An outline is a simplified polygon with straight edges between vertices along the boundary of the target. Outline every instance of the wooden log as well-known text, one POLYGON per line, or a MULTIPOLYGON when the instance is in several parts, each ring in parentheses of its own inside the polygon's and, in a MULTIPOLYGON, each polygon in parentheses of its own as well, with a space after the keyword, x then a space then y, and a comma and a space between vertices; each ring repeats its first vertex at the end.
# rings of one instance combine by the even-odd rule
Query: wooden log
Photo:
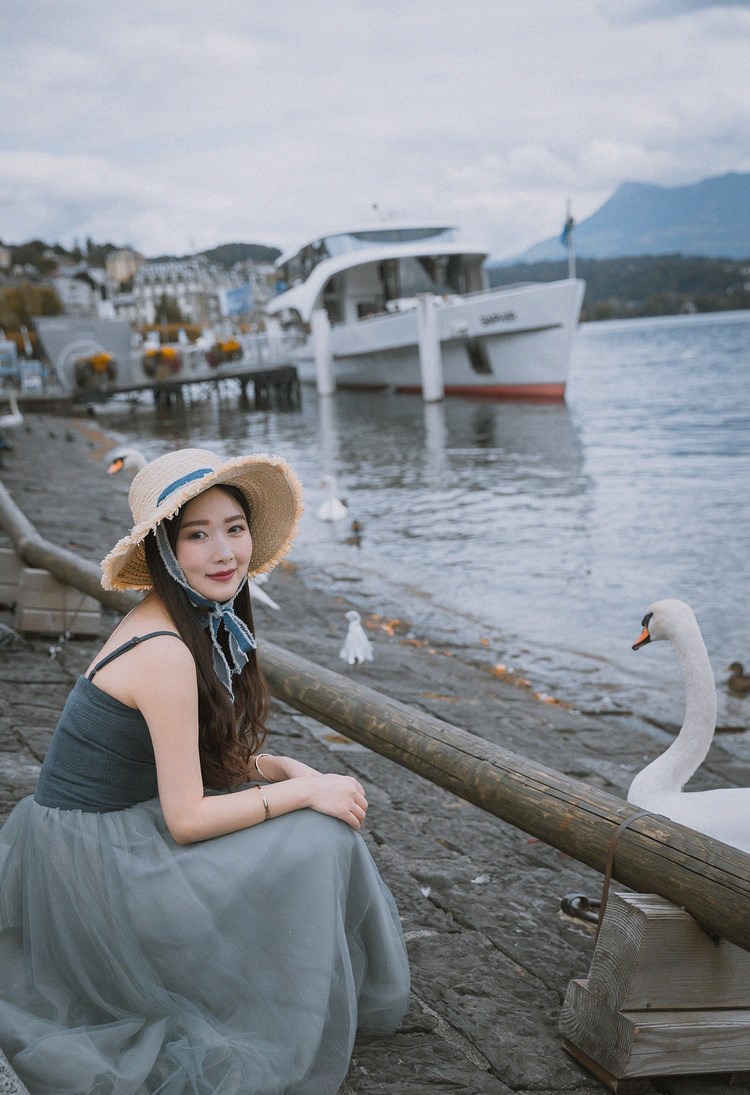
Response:
MULTIPOLYGON (((265 641, 260 644, 264 671, 274 692, 292 706, 601 872, 605 869, 610 835, 634 810, 622 800, 515 754, 464 730, 420 712, 265 641)), ((657 893, 684 907, 710 931, 750 950, 750 856, 659 816, 639 818, 620 835, 612 876, 634 890, 657 893)), ((0 516, 19 554, 31 564, 45 567, 58 577, 119 610, 128 611, 139 598, 127 593, 105 593, 98 584, 99 567, 43 540, 0 484, 0 516)))

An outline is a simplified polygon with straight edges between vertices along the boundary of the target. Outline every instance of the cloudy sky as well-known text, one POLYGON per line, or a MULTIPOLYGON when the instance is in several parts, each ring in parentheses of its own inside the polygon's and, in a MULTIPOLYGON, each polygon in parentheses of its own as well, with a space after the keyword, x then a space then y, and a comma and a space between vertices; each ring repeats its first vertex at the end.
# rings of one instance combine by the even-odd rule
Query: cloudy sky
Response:
POLYGON ((750 172, 750 0, 249 0, 130 0, 117 4, 91 0, 3 0, 0 27, 0 241, 13 244, 36 237, 68 246, 88 238, 136 247, 147 255, 190 252, 237 240, 288 247, 321 231, 362 226, 374 216, 459 224, 496 257, 509 257, 562 228, 568 198, 578 221, 593 213, 626 179, 674 186, 730 171, 750 172))

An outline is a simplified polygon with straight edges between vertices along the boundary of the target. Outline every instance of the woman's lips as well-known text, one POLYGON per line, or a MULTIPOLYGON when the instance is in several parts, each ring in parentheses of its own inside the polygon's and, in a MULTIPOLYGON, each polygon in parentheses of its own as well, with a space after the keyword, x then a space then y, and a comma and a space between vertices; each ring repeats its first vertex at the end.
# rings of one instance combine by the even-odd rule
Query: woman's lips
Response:
POLYGON ((207 579, 215 581, 227 581, 234 577, 236 570, 232 569, 227 571, 210 574, 207 575, 207 579))

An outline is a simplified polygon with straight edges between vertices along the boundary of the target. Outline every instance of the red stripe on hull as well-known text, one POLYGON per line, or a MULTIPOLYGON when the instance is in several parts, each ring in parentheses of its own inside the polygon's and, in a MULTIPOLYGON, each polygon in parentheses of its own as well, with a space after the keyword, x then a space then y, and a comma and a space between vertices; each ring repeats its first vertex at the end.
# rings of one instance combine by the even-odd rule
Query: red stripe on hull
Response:
MULTIPOLYGON (((516 400, 546 402, 558 402, 564 400, 565 382, 553 383, 518 385, 484 385, 480 387, 455 385, 445 385, 445 395, 497 401, 508 400, 516 400)), ((422 390, 420 386, 400 386, 395 389, 401 393, 421 394, 422 390)))

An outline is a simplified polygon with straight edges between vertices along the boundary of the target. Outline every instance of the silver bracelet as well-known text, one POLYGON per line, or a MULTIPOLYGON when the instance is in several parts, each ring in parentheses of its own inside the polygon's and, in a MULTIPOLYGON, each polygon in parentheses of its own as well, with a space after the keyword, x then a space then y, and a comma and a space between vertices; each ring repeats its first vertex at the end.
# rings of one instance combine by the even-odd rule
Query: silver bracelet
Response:
POLYGON ((264 774, 258 762, 260 757, 268 757, 273 755, 266 753, 262 753, 254 757, 254 762, 257 772, 264 781, 268 782, 276 782, 264 774))

